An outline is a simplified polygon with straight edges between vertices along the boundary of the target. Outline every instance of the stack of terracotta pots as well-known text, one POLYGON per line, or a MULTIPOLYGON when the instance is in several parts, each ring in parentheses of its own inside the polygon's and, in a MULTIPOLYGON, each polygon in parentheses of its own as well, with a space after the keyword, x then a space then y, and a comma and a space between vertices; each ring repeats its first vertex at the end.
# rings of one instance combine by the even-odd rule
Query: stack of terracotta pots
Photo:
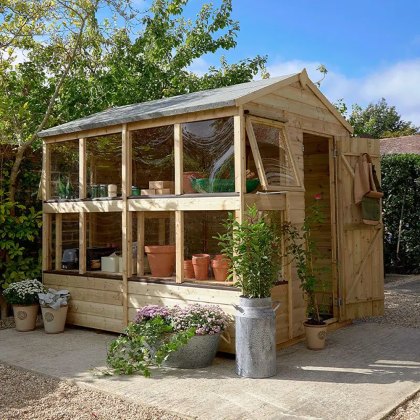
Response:
POLYGON ((210 256, 209 254, 194 254, 192 257, 192 263, 194 271, 195 279, 200 280, 205 280, 209 278, 209 274, 210 256))

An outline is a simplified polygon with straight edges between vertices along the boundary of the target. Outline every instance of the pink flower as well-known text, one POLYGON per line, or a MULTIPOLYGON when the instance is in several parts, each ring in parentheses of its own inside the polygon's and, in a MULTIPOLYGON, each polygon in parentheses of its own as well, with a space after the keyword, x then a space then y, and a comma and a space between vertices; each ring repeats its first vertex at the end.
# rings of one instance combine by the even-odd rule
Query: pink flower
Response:
POLYGON ((316 200, 321 200, 322 198, 322 193, 318 193, 316 194, 312 197, 316 200))

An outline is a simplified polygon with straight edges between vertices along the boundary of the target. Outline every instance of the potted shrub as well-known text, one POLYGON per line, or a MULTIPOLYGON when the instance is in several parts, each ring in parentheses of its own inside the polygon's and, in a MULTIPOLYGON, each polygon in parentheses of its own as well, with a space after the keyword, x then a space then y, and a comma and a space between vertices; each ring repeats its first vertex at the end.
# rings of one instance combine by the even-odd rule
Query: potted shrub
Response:
POLYGON ((38 293, 43 292, 45 289, 41 282, 35 279, 29 279, 10 284, 4 291, 3 296, 9 304, 12 304, 16 329, 18 331, 31 331, 35 329, 37 316, 39 307, 38 293))
POLYGON ((236 341, 236 371, 238 375, 246 377, 259 378, 274 376, 276 371, 275 311, 272 307, 271 290, 279 278, 281 266, 280 261, 280 239, 278 235, 276 226, 258 212, 257 208, 254 206, 248 209, 245 219, 242 223, 236 221, 233 214, 229 214, 229 217, 225 225, 226 233, 218 236, 223 254, 230 258, 230 278, 235 274, 235 283, 242 291, 235 319, 236 341))
POLYGON ((295 262, 298 277, 300 281, 300 286, 305 296, 307 305, 307 320, 304 324, 307 347, 314 350, 324 349, 327 330, 327 326, 321 316, 320 307, 317 297, 317 293, 322 289, 323 284, 321 274, 324 270, 314 267, 314 257, 317 252, 316 244, 311 235, 311 231, 314 226, 323 222, 324 218, 321 207, 318 202, 321 198, 321 194, 317 194, 313 197, 316 200, 314 204, 306 210, 306 216, 301 230, 295 226, 288 223, 283 225, 283 233, 284 231, 287 254, 292 256, 291 262, 295 262))
POLYGON ((131 374, 138 371, 145 376, 150 376, 150 366, 167 366, 181 368, 202 368, 211 364, 216 354, 221 334, 229 324, 230 318, 217 306, 195 304, 182 308, 178 306, 171 308, 154 305, 149 305, 139 309, 134 322, 130 323, 122 335, 111 343, 108 350, 107 363, 116 374, 131 374))
POLYGON ((68 300, 71 296, 67 290, 59 290, 59 291, 50 288, 46 293, 38 293, 39 301, 41 308, 42 315, 44 323, 44 329, 46 333, 60 333, 64 331, 68 307, 68 300))

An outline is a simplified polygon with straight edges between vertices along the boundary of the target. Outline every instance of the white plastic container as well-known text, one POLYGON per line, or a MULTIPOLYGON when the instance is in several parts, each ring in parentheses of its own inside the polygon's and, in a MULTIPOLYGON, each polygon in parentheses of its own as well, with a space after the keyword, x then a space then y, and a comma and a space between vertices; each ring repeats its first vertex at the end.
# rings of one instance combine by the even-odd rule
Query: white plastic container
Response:
POLYGON ((112 198, 117 197, 117 185, 115 184, 109 184, 108 187, 108 197, 112 198))
POLYGON ((107 257, 101 257, 101 271, 115 273, 119 271, 119 257, 117 256, 109 256, 107 257))

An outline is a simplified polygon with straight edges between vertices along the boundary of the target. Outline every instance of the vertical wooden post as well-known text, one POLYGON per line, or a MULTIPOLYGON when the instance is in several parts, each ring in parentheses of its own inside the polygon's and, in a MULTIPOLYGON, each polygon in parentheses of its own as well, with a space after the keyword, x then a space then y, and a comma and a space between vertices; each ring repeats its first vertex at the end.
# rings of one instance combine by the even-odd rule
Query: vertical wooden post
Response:
POLYGON ((55 270, 61 270, 62 254, 62 222, 63 216, 60 212, 55 215, 55 270))
POLYGON ((122 128, 122 198, 123 202, 122 221, 122 250, 123 268, 122 272, 123 282, 123 324, 125 327, 128 323, 128 278, 132 276, 132 218, 128 209, 128 197, 131 193, 131 158, 132 154, 131 145, 131 135, 125 123, 122 128))
MULTIPOLYGON (((175 213, 175 234, 176 256, 176 282, 181 284, 184 280, 184 271, 183 267, 184 257, 184 212, 177 210, 175 213)), ((174 124, 174 148, 175 170, 175 194, 180 196, 183 192, 183 145, 182 124, 174 124)))
MULTIPOLYGON (((51 269, 51 253, 50 249, 51 247, 51 215, 49 214, 43 213, 42 220, 43 218, 42 239, 42 269, 43 271, 51 269)), ((42 148, 43 148, 42 165, 41 188, 42 201, 49 200, 50 196, 51 173, 50 156, 51 152, 50 147, 44 140, 42 148)))
POLYGON ((79 199, 83 199, 87 197, 87 185, 86 152, 86 138, 80 138, 79 141, 79 199))
POLYGON ((175 213, 175 219, 176 241, 176 283, 182 283, 184 280, 184 270, 183 266, 184 256, 184 212, 177 210, 175 213))
POLYGON ((145 237, 144 233, 145 221, 145 212, 137 212, 137 276, 140 277, 144 275, 144 251, 145 237))
MULTIPOLYGON (((85 274, 87 270, 86 240, 87 226, 87 213, 81 212, 79 214, 79 274, 85 274)), ((92 226, 91 229, 92 231, 92 226)))
MULTIPOLYGON (((287 257, 285 262, 287 266, 288 296, 288 329, 289 339, 292 339, 294 335, 293 332, 293 290, 292 267, 292 263, 289 257, 287 257)), ((285 198, 285 202, 284 221, 289 224, 290 221, 290 202, 289 195, 290 194, 286 193, 285 198)), ((284 239, 281 240, 284 241, 284 239)))
POLYGON ((239 110, 239 115, 234 116, 234 151, 235 173, 235 190, 240 196, 240 208, 236 212, 236 219, 240 222, 242 222, 244 213, 244 195, 246 192, 246 167, 245 144, 245 119, 242 107, 239 110))
POLYGON ((183 143, 182 128, 182 124, 174 124, 174 154, 175 176, 175 194, 179 195, 183 193, 183 143))

